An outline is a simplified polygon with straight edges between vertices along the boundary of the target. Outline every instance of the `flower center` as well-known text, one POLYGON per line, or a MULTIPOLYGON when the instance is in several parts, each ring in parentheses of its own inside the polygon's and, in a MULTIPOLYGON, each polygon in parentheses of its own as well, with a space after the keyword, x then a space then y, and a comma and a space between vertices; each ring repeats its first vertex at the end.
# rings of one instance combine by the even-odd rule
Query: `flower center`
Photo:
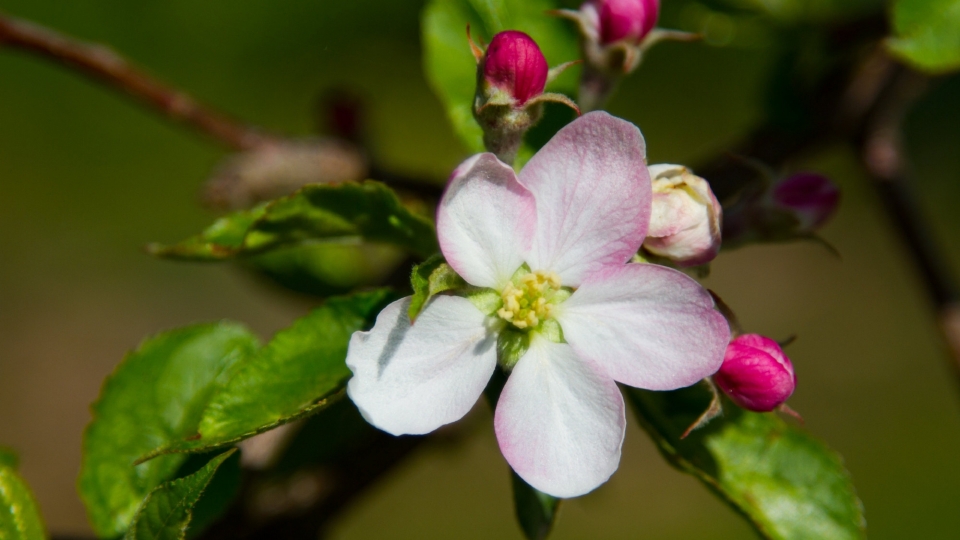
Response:
POLYGON ((561 283, 558 275, 552 272, 536 271, 517 277, 505 286, 501 293, 503 305, 497 312, 499 317, 512 324, 519 329, 530 329, 538 327, 542 322, 550 318, 555 305, 564 297, 557 298, 557 293, 561 291, 561 283))

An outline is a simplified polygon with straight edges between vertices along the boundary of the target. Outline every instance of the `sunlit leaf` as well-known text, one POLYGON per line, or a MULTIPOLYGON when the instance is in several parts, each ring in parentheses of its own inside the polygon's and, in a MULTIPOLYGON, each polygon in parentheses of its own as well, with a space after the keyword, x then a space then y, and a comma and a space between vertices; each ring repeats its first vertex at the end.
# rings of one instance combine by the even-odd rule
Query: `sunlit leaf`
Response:
POLYGON ((126 540, 184 540, 192 519, 194 507, 220 467, 237 450, 230 450, 212 459, 202 468, 193 474, 162 484, 148 494, 137 511, 133 521, 124 538, 126 540))
POLYGON ((43 540, 47 538, 42 520, 37 505, 31 492, 24 481, 18 475, 13 467, 0 464, 0 540, 43 540))
POLYGON ((654 392, 635 389, 625 389, 641 425, 653 439, 661 452, 673 466, 698 478, 713 492, 747 518, 761 536, 771 540, 859 540, 865 538, 865 525, 862 506, 839 456, 806 432, 788 424, 772 413, 759 414, 745 411, 728 402, 724 405, 724 414, 681 441, 680 436, 709 406, 712 395, 704 385, 669 392, 654 392))
POLYGON ((164 258, 200 261, 222 260, 260 255, 280 249, 320 242, 356 243, 363 242, 386 244, 402 248, 424 258, 438 251, 434 227, 429 219, 406 208, 391 189, 378 182, 368 181, 361 183, 345 183, 337 185, 309 185, 292 195, 278 199, 260 208, 238 212, 222 218, 198 236, 170 246, 152 245, 148 248, 151 253, 164 258))
POLYGON ((259 345, 255 336, 242 326, 230 322, 193 326, 164 333, 147 340, 136 350, 130 353, 104 384, 100 397, 93 407, 93 420, 85 431, 79 489, 95 531, 101 536, 112 537, 123 533, 128 527, 144 497, 160 484, 172 478, 186 457, 173 454, 134 467, 135 460, 152 449, 170 444, 192 435, 209 401, 227 381, 240 361, 254 354, 259 345))
POLYGON ((259 353, 247 357, 238 364, 232 377, 208 402, 202 413, 196 416, 183 437, 157 445, 141 454, 144 459, 175 452, 207 451, 236 442, 315 412, 341 397, 343 389, 351 374, 345 363, 347 346, 353 333, 370 327, 381 309, 396 297, 389 290, 379 290, 345 297, 330 298, 324 305, 280 332, 259 353))
MULTIPOLYGON (((467 40, 466 28, 469 23, 474 38, 487 42, 497 33, 504 30, 520 30, 530 35, 538 44, 551 66, 578 59, 577 37, 571 23, 546 15, 546 11, 560 7, 559 3, 548 0, 430 0, 423 14, 421 25, 425 70, 430 83, 444 105, 454 129, 470 152, 484 152, 481 129, 473 118, 472 107, 476 86, 476 63, 467 40)), ((576 85, 576 70, 568 70, 551 85, 550 90, 572 95, 576 85)), ((529 148, 524 152, 529 155, 529 148)))
POLYGON ((928 72, 939 73, 960 69, 960 0, 897 0, 894 6, 892 15, 895 36, 888 41, 888 47, 895 54, 915 67, 928 72))

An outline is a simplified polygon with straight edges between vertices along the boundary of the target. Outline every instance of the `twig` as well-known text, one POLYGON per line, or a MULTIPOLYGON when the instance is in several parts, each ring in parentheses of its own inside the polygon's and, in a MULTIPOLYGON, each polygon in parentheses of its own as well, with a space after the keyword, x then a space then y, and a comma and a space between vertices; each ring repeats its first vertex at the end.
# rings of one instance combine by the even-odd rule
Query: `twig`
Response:
POLYGON ((243 150, 254 148, 271 139, 256 129, 231 119, 202 105, 185 93, 170 87, 154 79, 109 48, 101 45, 87 43, 67 37, 45 27, 0 13, 0 46, 28 51, 81 72, 122 92, 161 113, 171 120, 191 126, 236 149, 243 150))
POLYGON ((939 329, 952 356, 951 369, 960 383, 960 291, 954 274, 948 266, 918 205, 910 179, 910 173, 902 142, 902 126, 904 118, 914 104, 925 92, 930 82, 926 77, 903 66, 898 65, 883 52, 878 52, 890 66, 886 71, 885 83, 876 94, 876 99, 865 123, 856 137, 863 164, 881 201, 888 218, 900 236, 912 264, 918 273, 929 301, 935 312, 939 329))

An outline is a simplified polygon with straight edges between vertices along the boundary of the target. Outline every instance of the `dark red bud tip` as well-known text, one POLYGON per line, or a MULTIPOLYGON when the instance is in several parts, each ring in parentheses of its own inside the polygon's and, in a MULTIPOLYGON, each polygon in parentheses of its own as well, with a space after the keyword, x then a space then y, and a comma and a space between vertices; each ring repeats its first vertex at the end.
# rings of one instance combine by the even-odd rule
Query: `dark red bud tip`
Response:
POLYGON ((659 0, 593 0, 599 17, 599 32, 601 43, 607 44, 622 40, 638 43, 650 33, 656 25, 660 10, 659 0))
POLYGON ((517 101, 517 105, 522 105, 530 99, 543 93, 549 69, 545 58, 535 41, 526 34, 519 31, 504 31, 494 36, 485 54, 483 69, 484 77, 487 83, 508 93, 517 101))
POLYGON ((839 203, 840 195, 840 189, 828 178, 819 174, 807 172, 801 172, 793 175, 785 179, 775 186, 772 193, 774 201, 780 206, 795 213, 800 220, 803 228, 809 230, 814 230, 824 224, 834 213, 839 203))
POLYGON ((722 366, 714 377, 716 384, 738 405, 751 411, 766 412, 774 410, 789 398, 796 386, 796 378, 792 364, 775 341, 756 334, 744 334, 733 340, 728 346, 722 366))

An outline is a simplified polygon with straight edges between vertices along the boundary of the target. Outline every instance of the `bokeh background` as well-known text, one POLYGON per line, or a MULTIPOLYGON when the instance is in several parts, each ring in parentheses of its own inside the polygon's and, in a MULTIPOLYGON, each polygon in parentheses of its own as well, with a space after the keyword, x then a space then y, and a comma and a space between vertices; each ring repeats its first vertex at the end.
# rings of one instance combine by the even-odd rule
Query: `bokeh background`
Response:
MULTIPOLYGON (((89 531, 74 485, 79 466, 81 433, 104 376, 146 335, 188 323, 228 318, 245 322, 266 337, 309 309, 312 302, 275 289, 229 266, 181 264, 150 259, 141 249, 148 241, 175 241, 202 229, 213 217, 197 203, 199 186, 227 151, 214 142, 166 122, 97 85, 44 61, 0 49, 0 444, 16 447, 52 532, 89 531)), ((814 243, 750 247, 720 256, 707 283, 735 308, 747 329, 779 338, 800 337, 787 351, 798 368, 799 387, 790 405, 805 416, 806 428, 843 454, 865 505, 871 539, 950 539, 960 530, 960 396, 918 281, 850 149, 838 145, 791 164, 830 174, 843 188, 843 207, 822 233, 843 255, 839 260, 814 243)), ((0 0, 0 9, 86 39, 108 43, 160 77, 229 112, 265 128, 294 136, 314 132, 317 96, 330 87, 352 88, 366 100, 368 132, 375 155, 389 169, 438 181, 465 156, 422 74, 418 30, 421 2, 412 0, 205 0, 84 0, 0 0)), ((664 0, 664 25, 691 30, 712 27, 707 43, 659 45, 614 99, 610 110, 639 124, 647 139, 652 162, 694 163, 726 149, 758 121, 775 54, 784 44, 760 22, 737 26, 694 1, 664 0)), ((348 512, 334 531, 334 538, 521 538, 513 517, 508 473, 481 403, 477 433, 459 445, 422 451, 348 512)), ((750 528, 692 479, 669 468, 640 430, 630 426, 619 472, 602 489, 564 505, 553 538, 752 539, 750 528)), ((920 202, 953 268, 960 268, 960 77, 941 79, 908 119, 908 141, 920 202)))

